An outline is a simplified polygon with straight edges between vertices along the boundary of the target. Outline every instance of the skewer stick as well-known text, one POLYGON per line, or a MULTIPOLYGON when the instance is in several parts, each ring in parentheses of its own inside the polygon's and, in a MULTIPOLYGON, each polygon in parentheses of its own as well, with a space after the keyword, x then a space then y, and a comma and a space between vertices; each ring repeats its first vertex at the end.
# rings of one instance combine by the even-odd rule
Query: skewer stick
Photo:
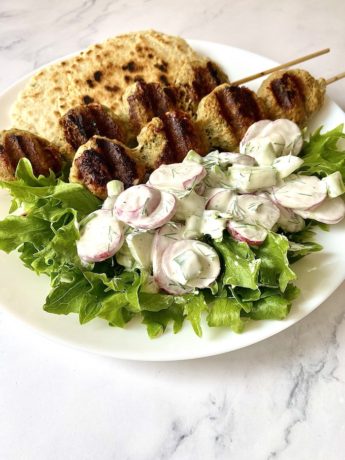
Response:
POLYGON ((341 79, 345 78, 345 72, 341 72, 343 73, 340 73, 326 80, 326 85, 328 85, 341 79))
POLYGON ((285 63, 277 66, 255 74, 249 76, 231 83, 231 85, 239 85, 256 79, 269 74, 275 71, 281 70, 296 64, 310 60, 321 55, 326 54, 330 52, 330 48, 326 48, 321 50, 304 56, 285 63))

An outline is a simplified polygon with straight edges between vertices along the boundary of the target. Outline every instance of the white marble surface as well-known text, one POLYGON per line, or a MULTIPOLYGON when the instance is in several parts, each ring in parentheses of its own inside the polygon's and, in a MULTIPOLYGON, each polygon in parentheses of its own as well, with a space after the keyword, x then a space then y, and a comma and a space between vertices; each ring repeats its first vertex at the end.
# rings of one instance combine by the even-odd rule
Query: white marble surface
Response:
MULTIPOLYGON (((0 312, 0 458, 4 460, 95 460, 232 459, 239 460, 298 459, 342 460, 345 454, 345 284, 326 303, 296 326, 258 345, 219 357, 181 363, 140 363, 112 360, 61 347, 34 334, 0 312)), ((291 0, 287 2, 248 0, 228 2, 224 0, 177 0, 173 2, 154 0, 129 1, 61 0, 0 0, 0 90, 29 71, 51 60, 113 34, 152 27, 189 38, 212 40, 246 48, 280 61, 328 46, 333 53, 305 66, 316 74, 328 76, 345 69, 345 33, 344 29, 345 3, 340 0, 291 0)), ((345 81, 329 87, 329 94, 345 109, 345 81)))

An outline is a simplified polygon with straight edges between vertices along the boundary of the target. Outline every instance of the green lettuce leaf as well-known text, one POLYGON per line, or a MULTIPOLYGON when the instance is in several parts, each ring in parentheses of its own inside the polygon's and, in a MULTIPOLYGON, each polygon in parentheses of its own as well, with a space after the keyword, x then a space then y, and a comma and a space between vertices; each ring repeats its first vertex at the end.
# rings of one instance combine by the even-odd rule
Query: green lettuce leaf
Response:
POLYGON ((338 171, 342 174, 343 181, 345 181, 345 149, 342 149, 339 144, 341 139, 345 139, 344 125, 342 124, 331 130, 321 134, 322 127, 311 135, 308 141, 306 141, 300 154, 300 157, 305 161, 299 171, 300 172, 307 175, 317 175, 321 177, 324 177, 338 171))
POLYGON ((260 267, 260 260, 255 260, 255 255, 248 245, 249 244, 234 241, 230 237, 226 235, 221 242, 217 241, 212 242, 214 246, 222 256, 224 267, 224 272, 222 278, 223 285, 229 285, 234 287, 238 286, 255 290, 258 288, 258 275, 260 267))
POLYGON ((289 248, 289 244, 288 239, 284 236, 270 232, 265 241, 256 251, 257 257, 261 259, 261 263, 259 276, 260 284, 265 286, 274 287, 279 287, 282 292, 284 292, 289 282, 296 279, 296 276, 290 267, 287 255, 289 248))
POLYGON ((244 322, 241 316, 241 306, 239 302, 235 299, 229 298, 219 298, 211 303, 208 316, 207 317, 207 322, 210 327, 229 327, 233 332, 239 333, 243 331, 244 327, 244 322))

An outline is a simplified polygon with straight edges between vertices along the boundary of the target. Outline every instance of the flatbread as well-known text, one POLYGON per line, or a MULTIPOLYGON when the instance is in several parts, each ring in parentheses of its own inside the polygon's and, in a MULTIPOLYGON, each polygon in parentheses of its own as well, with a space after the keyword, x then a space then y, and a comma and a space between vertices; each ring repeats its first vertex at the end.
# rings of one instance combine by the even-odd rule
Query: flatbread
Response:
POLYGON ((149 29, 149 31, 131 33, 111 38, 100 44, 95 44, 76 56, 45 68, 32 77, 17 99, 11 111, 12 120, 15 127, 33 132, 56 144, 62 149, 66 146, 59 122, 60 117, 73 107, 84 103, 97 102, 106 106, 121 116, 121 101, 122 95, 127 87, 134 82, 141 79, 147 82, 160 82, 168 85, 176 82, 190 84, 190 77, 186 69, 191 68, 191 73, 195 66, 206 67, 210 60, 195 52, 182 38, 163 34, 149 29))

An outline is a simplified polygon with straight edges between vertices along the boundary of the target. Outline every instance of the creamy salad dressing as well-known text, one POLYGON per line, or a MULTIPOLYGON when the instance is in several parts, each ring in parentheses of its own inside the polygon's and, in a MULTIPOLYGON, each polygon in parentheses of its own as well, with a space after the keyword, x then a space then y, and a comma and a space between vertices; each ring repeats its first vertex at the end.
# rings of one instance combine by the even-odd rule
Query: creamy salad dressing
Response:
POLYGON ((124 190, 121 182, 113 181, 108 184, 108 196, 101 210, 94 212, 81 230, 81 236, 77 245, 79 257, 86 263, 97 262, 116 255, 117 262, 129 269, 140 268, 148 274, 153 289, 160 289, 172 294, 180 294, 212 286, 220 271, 220 262, 217 252, 208 244, 200 240, 206 235, 215 240, 221 240, 225 230, 235 239, 253 245, 262 245, 270 231, 281 229, 286 232, 297 232, 304 228, 304 219, 311 218, 329 224, 338 223, 345 216, 345 204, 340 196, 345 190, 340 173, 335 173, 321 180, 317 177, 294 174, 304 163, 298 156, 303 144, 301 129, 291 121, 282 119, 274 121, 262 120, 251 126, 240 144, 240 152, 211 152, 205 158, 191 151, 182 163, 161 166, 152 173, 147 183, 124 190))

